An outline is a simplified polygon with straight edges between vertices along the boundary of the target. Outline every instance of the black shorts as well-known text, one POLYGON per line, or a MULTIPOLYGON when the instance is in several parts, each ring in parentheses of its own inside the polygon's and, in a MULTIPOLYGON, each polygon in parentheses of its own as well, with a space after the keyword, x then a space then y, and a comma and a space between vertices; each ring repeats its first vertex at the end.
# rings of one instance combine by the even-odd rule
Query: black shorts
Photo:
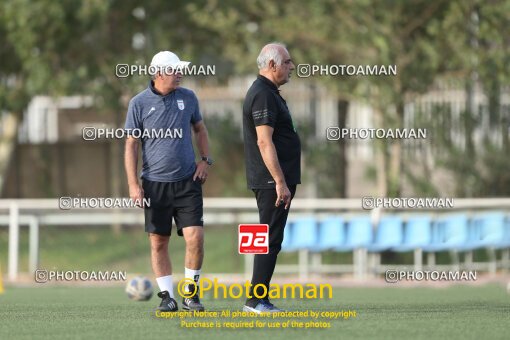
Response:
POLYGON ((173 217, 177 227, 178 235, 182 236, 182 228, 193 226, 203 226, 203 206, 202 185, 199 180, 193 182, 193 175, 187 179, 176 182, 155 182, 144 179, 142 185, 144 192, 144 197, 150 199, 150 207, 144 207, 145 217, 145 232, 168 236, 171 234, 172 222, 173 217))

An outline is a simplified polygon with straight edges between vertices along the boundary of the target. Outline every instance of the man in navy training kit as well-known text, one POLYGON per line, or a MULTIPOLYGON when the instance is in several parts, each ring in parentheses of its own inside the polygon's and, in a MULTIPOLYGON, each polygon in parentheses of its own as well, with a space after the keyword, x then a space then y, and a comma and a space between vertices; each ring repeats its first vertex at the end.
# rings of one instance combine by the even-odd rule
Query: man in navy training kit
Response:
MULTIPOLYGON (((178 306, 174 298, 171 261, 169 256, 168 245, 172 227, 172 218, 175 219, 178 235, 183 236, 186 244, 185 261, 185 277, 198 282, 200 276, 203 259, 203 208, 202 185, 207 180, 208 170, 213 161, 209 157, 208 134, 200 113, 197 99, 193 91, 179 86, 182 78, 182 69, 190 63, 181 60, 172 52, 164 51, 156 54, 150 64, 159 71, 151 77, 149 86, 130 100, 125 127, 128 132, 133 129, 141 130, 142 136, 139 140, 134 132, 127 138, 125 148, 125 163, 130 197, 134 200, 150 199, 150 206, 144 206, 145 220, 145 230, 150 238, 152 268, 161 292, 157 295, 163 300, 158 308, 162 311, 178 311, 178 306), (137 180, 138 146, 141 142, 143 161, 141 175, 142 187, 137 180), (192 129, 194 133, 201 159, 196 163, 192 142, 192 129)), ((200 302, 197 291, 192 298, 183 298, 183 310, 205 310, 200 302)), ((187 291, 194 290, 193 284, 186 286, 187 291)))
POLYGON ((280 95, 278 88, 289 81, 294 65, 287 50, 284 45, 277 43, 272 43, 263 47, 257 59, 259 74, 246 95, 243 107, 243 119, 246 171, 248 187, 254 192, 258 205, 260 224, 269 224, 269 254, 255 254, 252 279, 252 290, 242 310, 256 313, 281 311, 270 302, 267 294, 283 239, 285 226, 291 202, 295 194, 297 185, 300 184, 300 163, 301 149, 300 140, 294 126, 290 112, 285 101, 280 95), (255 295, 253 287, 260 284, 255 295))

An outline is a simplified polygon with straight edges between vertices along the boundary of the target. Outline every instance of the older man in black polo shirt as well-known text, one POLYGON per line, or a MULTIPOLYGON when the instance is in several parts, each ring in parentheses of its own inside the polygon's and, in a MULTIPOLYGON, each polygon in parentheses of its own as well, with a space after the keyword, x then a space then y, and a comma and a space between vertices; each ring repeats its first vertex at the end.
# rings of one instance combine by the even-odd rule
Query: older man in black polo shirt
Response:
POLYGON ((243 310, 257 313, 281 311, 269 302, 267 294, 283 239, 285 226, 291 202, 296 191, 296 187, 300 182, 300 161, 301 149, 300 140, 293 123, 291 115, 285 101, 280 95, 278 88, 289 81, 294 65, 285 46, 278 43, 272 43, 263 47, 257 59, 259 75, 248 91, 243 106, 243 119, 246 168, 248 187, 254 191, 259 211, 260 224, 269 224, 269 253, 255 255, 252 282, 252 287, 262 283, 266 288, 265 292, 259 285, 256 293, 251 292, 252 297, 247 299, 243 310), (264 297, 260 299, 255 296, 264 297))

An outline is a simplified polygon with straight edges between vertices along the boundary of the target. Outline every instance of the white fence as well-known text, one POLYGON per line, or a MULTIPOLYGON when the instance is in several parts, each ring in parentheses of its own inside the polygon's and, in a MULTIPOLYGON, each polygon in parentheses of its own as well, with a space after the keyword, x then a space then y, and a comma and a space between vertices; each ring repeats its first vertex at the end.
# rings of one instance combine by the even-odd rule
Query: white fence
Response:
MULTIPOLYGON (((29 269, 31 273, 37 269, 38 263, 39 238, 40 226, 48 225, 68 227, 90 225, 111 225, 115 224, 134 225, 144 224, 144 215, 142 210, 137 208, 127 209, 82 209, 60 210, 58 199, 0 199, 0 227, 8 226, 9 233, 8 256, 8 277, 10 281, 15 281, 18 276, 19 252, 19 233, 20 225, 29 225, 29 269)), ((253 223, 258 221, 258 213, 255 198, 204 198, 204 219, 207 224, 226 224, 237 225, 241 223, 253 223)), ((319 218, 335 214, 349 215, 367 213, 362 207, 362 199, 293 199, 289 221, 304 215, 313 215, 319 218)), ((454 209, 441 210, 441 214, 458 210, 476 211, 482 209, 510 209, 510 198, 492 198, 488 199, 455 199, 454 209)), ((370 211, 374 225, 383 212, 378 208, 370 211)), ((250 273, 251 256, 246 256, 246 274, 250 273)), ((403 215, 415 213, 417 211, 402 211, 398 212, 403 215)), ((368 260, 361 258, 361 265, 368 260)))

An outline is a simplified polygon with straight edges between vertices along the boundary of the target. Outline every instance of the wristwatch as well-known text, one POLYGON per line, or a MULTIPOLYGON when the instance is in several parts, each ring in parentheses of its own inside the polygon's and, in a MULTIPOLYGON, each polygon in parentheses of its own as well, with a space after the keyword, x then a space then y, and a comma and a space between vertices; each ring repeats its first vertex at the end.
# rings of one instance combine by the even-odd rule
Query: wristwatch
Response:
POLYGON ((203 161, 205 161, 210 167, 213 163, 213 159, 208 157, 209 156, 202 156, 201 159, 203 161))

